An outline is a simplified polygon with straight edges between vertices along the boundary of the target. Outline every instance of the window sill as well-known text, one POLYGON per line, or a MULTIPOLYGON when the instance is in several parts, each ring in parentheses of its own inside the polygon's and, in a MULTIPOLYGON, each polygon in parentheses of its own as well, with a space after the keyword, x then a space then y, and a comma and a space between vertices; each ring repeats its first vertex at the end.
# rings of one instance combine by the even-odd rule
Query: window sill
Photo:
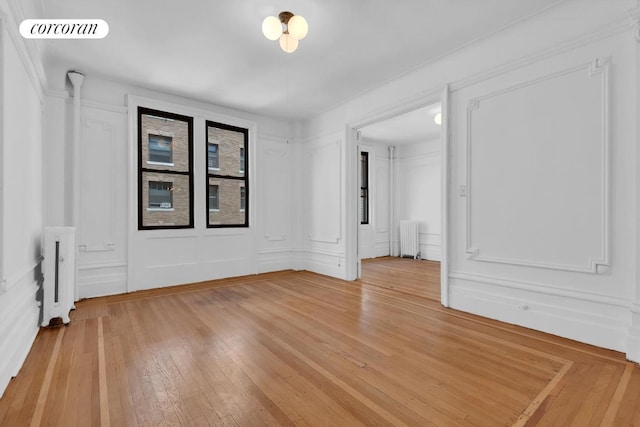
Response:
POLYGON ((213 171, 219 171, 220 169, 221 168, 208 167, 208 170, 213 171))
POLYGON ((162 162, 150 161, 146 161, 146 163, 150 165, 166 166, 170 166, 172 167, 176 165, 173 163, 162 162))
POLYGON ((209 209, 209 212, 220 212, 220 210, 218 209, 209 209))
MULTIPOLYGON (((148 208, 145 210, 152 212, 172 212, 176 210, 173 208, 148 208)), ((165 223, 164 225, 166 225, 165 223)))

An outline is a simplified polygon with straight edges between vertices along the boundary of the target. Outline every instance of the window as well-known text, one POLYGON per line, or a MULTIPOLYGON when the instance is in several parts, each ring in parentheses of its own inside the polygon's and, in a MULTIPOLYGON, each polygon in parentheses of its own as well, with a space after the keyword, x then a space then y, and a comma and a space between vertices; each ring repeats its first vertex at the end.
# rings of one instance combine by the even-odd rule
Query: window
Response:
POLYGON ((361 152, 360 182, 360 204, 359 208, 360 220, 361 224, 369 224, 369 178, 368 180, 369 172, 369 161, 368 152, 361 152))
POLYGON ((207 157, 211 160, 210 147, 217 144, 216 155, 218 167, 214 169, 208 168, 206 177, 207 181, 208 217, 207 227, 248 227, 249 187, 247 168, 248 138, 248 129, 241 128, 229 125, 208 121, 206 125, 207 145, 207 157), (218 209, 211 208, 217 203, 218 209))
POLYGON ((152 162, 168 164, 172 164, 173 160, 172 137, 150 134, 148 136, 148 161, 152 162))
POLYGON ((207 145, 208 147, 208 168, 211 169, 219 169, 219 156, 218 154, 219 144, 209 142, 207 145))
POLYGON ((193 195, 193 149, 193 118, 142 107, 138 108, 138 229, 193 228, 194 221, 192 205, 193 195))
POLYGON ((171 182, 149 181, 149 205, 148 203, 149 208, 167 209, 172 208, 173 204, 172 191, 173 190, 171 182))
POLYGON ((208 209, 211 211, 219 211, 219 185, 209 185, 209 193, 208 197, 209 201, 209 205, 208 209))

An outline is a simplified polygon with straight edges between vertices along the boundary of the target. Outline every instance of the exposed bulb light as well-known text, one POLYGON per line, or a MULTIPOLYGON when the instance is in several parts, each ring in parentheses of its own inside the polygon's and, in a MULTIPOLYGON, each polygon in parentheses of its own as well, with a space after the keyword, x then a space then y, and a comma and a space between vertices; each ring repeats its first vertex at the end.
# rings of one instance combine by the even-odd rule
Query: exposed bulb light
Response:
POLYGON ((306 20, 303 16, 295 15, 289 19, 287 26, 288 31, 290 35, 294 38, 298 40, 302 40, 308 33, 308 24, 306 20))
POLYGON ((298 46, 298 41, 304 38, 308 33, 308 24, 305 18, 287 11, 282 11, 277 17, 271 16, 264 19, 262 25, 262 31, 266 38, 270 40, 275 40, 279 39, 279 43, 282 50, 288 53, 294 52, 298 46))
POLYGON ((434 117, 433 119, 436 125, 441 125, 442 121, 442 116, 441 112, 438 112, 434 117))
POLYGON ((269 16, 264 19, 262 26, 262 31, 265 37, 270 40, 277 40, 282 33, 282 24, 278 18, 274 16, 269 16))
POLYGON ((293 53, 297 48, 299 43, 298 40, 288 33, 283 33, 279 39, 279 43, 282 50, 288 53, 293 53))

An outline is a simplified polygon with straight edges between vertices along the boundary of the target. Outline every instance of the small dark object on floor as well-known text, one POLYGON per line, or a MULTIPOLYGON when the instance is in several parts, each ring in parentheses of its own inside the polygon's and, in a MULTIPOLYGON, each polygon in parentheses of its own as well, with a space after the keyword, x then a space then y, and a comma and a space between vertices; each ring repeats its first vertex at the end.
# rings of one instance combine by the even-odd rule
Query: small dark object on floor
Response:
POLYGON ((51 319, 47 327, 48 328, 57 328, 65 325, 61 317, 57 317, 51 319))

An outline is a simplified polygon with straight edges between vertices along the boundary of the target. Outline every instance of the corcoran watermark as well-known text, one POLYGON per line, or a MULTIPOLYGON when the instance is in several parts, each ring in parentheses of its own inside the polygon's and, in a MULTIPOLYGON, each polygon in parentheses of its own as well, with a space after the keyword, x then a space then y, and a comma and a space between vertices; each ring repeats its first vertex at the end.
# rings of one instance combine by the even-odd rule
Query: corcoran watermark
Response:
POLYGON ((101 39, 107 36, 109 29, 108 23, 101 19, 26 19, 20 25, 19 29, 21 34, 24 38, 35 39, 101 39))

